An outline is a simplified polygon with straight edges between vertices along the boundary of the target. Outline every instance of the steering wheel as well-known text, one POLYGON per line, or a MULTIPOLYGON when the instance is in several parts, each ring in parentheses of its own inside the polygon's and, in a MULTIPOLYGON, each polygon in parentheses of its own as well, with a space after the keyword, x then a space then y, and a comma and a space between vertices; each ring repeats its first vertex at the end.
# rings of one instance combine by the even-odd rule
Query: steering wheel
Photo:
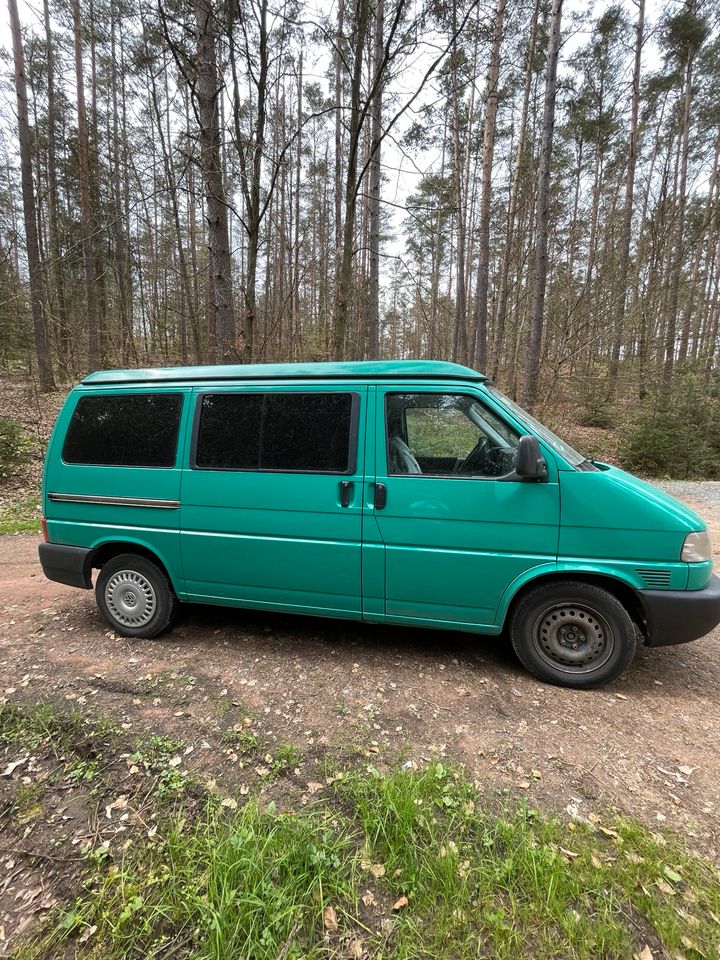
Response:
POLYGON ((485 435, 470 452, 466 458, 456 468, 456 473, 485 473, 485 462, 487 457, 489 444, 489 438, 485 435))
POLYGON ((393 436, 390 441, 390 448, 392 453, 393 463, 399 473, 414 474, 421 474, 422 471, 416 459, 407 445, 399 436, 393 436))

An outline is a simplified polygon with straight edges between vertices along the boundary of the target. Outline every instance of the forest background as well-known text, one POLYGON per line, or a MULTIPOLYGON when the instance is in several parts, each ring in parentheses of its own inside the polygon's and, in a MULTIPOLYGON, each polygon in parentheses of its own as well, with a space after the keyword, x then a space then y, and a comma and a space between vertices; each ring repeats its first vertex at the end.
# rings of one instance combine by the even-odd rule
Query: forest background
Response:
POLYGON ((479 368, 583 449, 647 475, 720 477, 720 406, 717 363, 720 311, 720 4, 715 0, 633 0, 589 6, 567 0, 334 0, 318 6, 310 0, 20 0, 8 0, 0 95, 0 376, 4 381, 0 428, 1 471, 9 475, 40 454, 49 422, 68 385, 90 370, 110 366, 412 357, 450 359, 479 368))

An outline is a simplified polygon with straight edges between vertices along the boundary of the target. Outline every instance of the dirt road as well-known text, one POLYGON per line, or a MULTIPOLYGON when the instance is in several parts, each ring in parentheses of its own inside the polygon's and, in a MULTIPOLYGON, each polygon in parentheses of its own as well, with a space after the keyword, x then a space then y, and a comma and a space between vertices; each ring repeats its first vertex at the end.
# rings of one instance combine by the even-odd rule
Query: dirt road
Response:
MULTIPOLYGON (((608 689, 581 693, 543 685, 522 671, 503 640, 448 633, 359 625, 205 607, 188 607, 174 631, 156 641, 128 641, 112 634, 98 617, 92 595, 45 581, 36 560, 36 538, 24 536, 0 537, 0 698, 46 700, 59 707, 112 717, 129 735, 168 734, 194 748, 187 764, 232 786, 262 773, 244 768, 224 735, 250 715, 269 750, 280 743, 291 744, 304 756, 364 754, 376 767, 405 757, 419 762, 440 758, 463 763, 488 790, 508 791, 560 810, 570 807, 581 815, 614 806, 652 825, 678 829, 692 845, 717 858, 720 847, 720 632, 683 647, 639 651, 628 674, 608 689)), ((710 521, 720 543, 720 502, 712 498, 698 501, 683 497, 710 521)), ((307 780, 299 770, 297 795, 302 796, 307 780)))

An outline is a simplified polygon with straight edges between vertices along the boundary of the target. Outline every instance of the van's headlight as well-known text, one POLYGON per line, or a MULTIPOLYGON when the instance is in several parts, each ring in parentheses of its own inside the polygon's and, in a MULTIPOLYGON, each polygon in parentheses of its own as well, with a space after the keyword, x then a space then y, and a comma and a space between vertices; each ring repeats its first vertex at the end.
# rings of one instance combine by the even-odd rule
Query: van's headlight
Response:
POLYGON ((681 560, 687 562, 704 562, 712 559, 712 544, 710 536, 707 530, 694 532, 687 535, 684 541, 681 554, 681 560))

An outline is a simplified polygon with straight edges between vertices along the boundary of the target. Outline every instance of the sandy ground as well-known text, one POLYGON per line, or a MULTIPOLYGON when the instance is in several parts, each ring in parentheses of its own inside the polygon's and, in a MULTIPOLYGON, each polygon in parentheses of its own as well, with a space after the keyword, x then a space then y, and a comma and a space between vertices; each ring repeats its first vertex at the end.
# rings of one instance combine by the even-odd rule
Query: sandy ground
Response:
MULTIPOLYGON (((114 636, 99 618, 92 594, 46 581, 39 568, 33 536, 0 536, 0 695, 46 700, 110 715, 132 732, 167 731, 198 747, 245 709, 257 717, 267 741, 365 751, 379 761, 401 753, 418 761, 440 755, 465 764, 477 778, 560 808, 572 804, 585 813, 598 805, 614 805, 651 823, 678 829, 718 856, 720 800, 720 650, 718 632, 692 644, 655 650, 641 648, 626 675, 609 688, 579 693, 542 684, 524 672, 511 653, 507 640, 433 631, 370 626, 198 606, 188 607, 173 631, 155 641, 131 641, 114 636)), ((715 527, 715 541, 720 543, 720 503, 685 499, 715 527)))

